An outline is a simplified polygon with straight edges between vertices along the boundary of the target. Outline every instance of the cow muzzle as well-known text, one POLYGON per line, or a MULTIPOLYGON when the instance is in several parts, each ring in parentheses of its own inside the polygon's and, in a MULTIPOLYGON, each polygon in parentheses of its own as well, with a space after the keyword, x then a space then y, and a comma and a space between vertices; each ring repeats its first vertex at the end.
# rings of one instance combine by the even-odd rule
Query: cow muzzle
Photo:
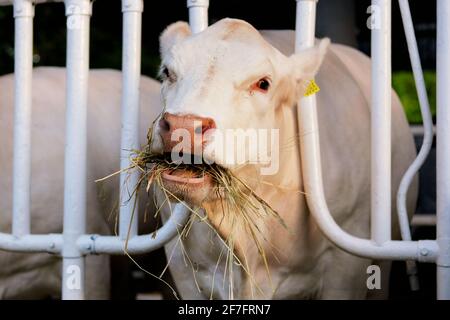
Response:
POLYGON ((211 176, 207 175, 200 168, 206 165, 203 158, 203 152, 205 147, 209 141, 209 135, 216 127, 215 120, 190 114, 184 115, 168 113, 164 113, 158 123, 162 144, 162 149, 167 158, 171 163, 175 164, 176 168, 163 172, 162 175, 164 186, 183 200, 196 203, 201 202, 207 197, 214 185, 211 176))
POLYGON ((199 156, 202 154, 203 150, 208 142, 208 137, 212 131, 216 126, 215 121, 212 119, 189 114, 187 115, 178 115, 165 112, 159 122, 160 135, 162 139, 163 149, 165 153, 181 153, 199 156))

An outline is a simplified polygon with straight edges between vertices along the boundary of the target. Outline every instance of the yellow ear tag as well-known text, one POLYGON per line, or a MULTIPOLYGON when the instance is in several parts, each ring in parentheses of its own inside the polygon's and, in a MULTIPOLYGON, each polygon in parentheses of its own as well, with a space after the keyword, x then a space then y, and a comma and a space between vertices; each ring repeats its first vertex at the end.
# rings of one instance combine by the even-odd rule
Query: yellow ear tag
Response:
POLYGON ((305 92, 304 96, 306 97, 314 94, 320 91, 320 89, 318 85, 316 84, 314 80, 311 80, 308 85, 305 92))

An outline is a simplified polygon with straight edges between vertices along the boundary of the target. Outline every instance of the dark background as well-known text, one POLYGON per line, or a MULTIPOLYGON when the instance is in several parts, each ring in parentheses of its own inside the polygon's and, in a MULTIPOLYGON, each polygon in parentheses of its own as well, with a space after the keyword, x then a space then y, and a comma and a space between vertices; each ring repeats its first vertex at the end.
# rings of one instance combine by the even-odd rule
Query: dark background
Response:
MULTIPOLYGON (((368 15, 367 10, 371 0, 320 0, 318 4, 317 21, 317 37, 329 36, 333 41, 353 46, 370 55, 370 31, 366 26, 368 15)), ((121 68, 122 22, 121 5, 120 0, 95 0, 91 25, 90 68, 121 68)), ((295 0, 276 1, 252 0, 210 0, 209 17, 210 24, 225 17, 245 19, 259 29, 295 29, 295 0)), ((34 66, 65 66, 66 51, 66 23, 63 3, 49 3, 36 6, 34 29, 34 66)), ((185 0, 175 0, 153 1, 147 0, 144 5, 142 37, 142 74, 155 77, 159 62, 159 52, 158 38, 163 29, 171 23, 180 20, 188 20, 188 13, 185 0)), ((409 58, 397 1, 392 1, 393 6, 392 19, 392 53, 393 85, 402 100, 410 122, 415 123, 420 122, 420 118, 417 114, 418 107, 413 80, 411 75, 409 58)), ((434 110, 434 90, 436 43, 436 6, 435 1, 423 0, 412 0, 410 4, 423 68, 428 71, 426 79, 431 105, 434 110)), ((173 298, 161 283, 139 271, 126 257, 113 256, 113 298, 122 299, 133 299, 138 292, 163 291, 166 298, 173 298)), ((419 270, 422 290, 417 293, 411 293, 408 289, 408 281, 404 271, 404 262, 394 263, 392 277, 391 298, 395 299, 414 298, 435 298, 435 287, 434 264, 419 264, 419 270)), ((0 7, 0 75, 13 72, 14 40, 14 23, 11 6, 0 7)), ((435 152, 433 151, 420 175, 421 185, 419 212, 435 212, 435 152)), ((161 250, 151 254, 136 258, 140 264, 157 274, 165 265, 164 255, 161 250)), ((414 238, 434 238, 434 227, 414 229, 414 238)))
MULTIPOLYGON (((366 28, 367 8, 370 4, 370 0, 320 0, 318 4, 317 27, 317 37, 328 36, 335 41, 355 46, 368 54, 370 49, 370 30, 366 28)), ((225 17, 245 19, 259 29, 295 29, 295 0, 276 1, 254 0, 210 0, 209 22, 212 23, 225 17)), ((90 60, 91 68, 108 68, 121 69, 121 5, 119 0, 95 0, 91 25, 91 53, 90 60)), ((35 65, 48 65, 65 66, 65 26, 64 5, 60 3, 51 3, 36 6, 34 43, 35 65)), ((176 0, 154 1, 146 0, 144 6, 143 21, 142 74, 155 76, 159 60, 158 53, 158 38, 163 29, 169 24, 175 21, 188 19, 185 0, 176 0)), ((411 8, 424 69, 435 69, 435 16, 436 6, 435 1, 423 0, 411 1, 411 8)), ((14 22, 12 16, 12 7, 0 7, 0 75, 13 72, 13 54, 14 22)), ((393 5, 392 21, 393 70, 405 70, 410 68, 406 44, 397 1, 392 1, 393 5)))

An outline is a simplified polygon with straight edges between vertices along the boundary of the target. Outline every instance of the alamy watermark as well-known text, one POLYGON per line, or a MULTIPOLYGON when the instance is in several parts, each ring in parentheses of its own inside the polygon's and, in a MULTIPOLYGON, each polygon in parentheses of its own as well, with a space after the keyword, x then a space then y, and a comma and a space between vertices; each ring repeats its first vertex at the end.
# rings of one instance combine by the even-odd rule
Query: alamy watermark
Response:
MULTIPOLYGON (((183 164, 211 164, 216 163, 220 165, 231 166, 239 166, 247 164, 259 165, 261 175, 273 175, 277 173, 279 169, 280 146, 279 129, 228 129, 222 130, 212 129, 208 130, 201 134, 193 134, 188 129, 182 128, 178 128, 171 133, 171 141, 176 143, 171 149, 171 162, 183 164)), ((201 122, 194 121, 194 128, 201 126, 201 122)))
POLYGON ((367 8, 366 13, 370 14, 370 15, 367 20, 366 25, 368 29, 373 30, 379 30, 381 27, 382 18, 381 15, 381 8, 377 5, 371 5, 367 8))
POLYGON ((80 266, 74 264, 66 266, 68 267, 64 269, 64 276, 66 277, 63 277, 64 281, 63 285, 68 289, 71 290, 81 290, 82 280, 82 272, 80 266))
POLYGON ((381 288, 381 268, 377 265, 369 265, 367 268, 366 273, 369 275, 366 281, 366 283, 367 289, 372 290, 380 290, 381 288))

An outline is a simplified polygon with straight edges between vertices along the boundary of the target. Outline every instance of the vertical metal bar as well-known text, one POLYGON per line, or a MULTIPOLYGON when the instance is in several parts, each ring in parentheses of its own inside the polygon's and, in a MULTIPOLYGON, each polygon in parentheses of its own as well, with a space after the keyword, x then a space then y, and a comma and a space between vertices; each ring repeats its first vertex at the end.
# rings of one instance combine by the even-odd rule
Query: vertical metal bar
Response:
MULTIPOLYGON (((297 52, 314 46, 315 36, 316 12, 317 0, 297 0, 296 13, 296 34, 295 51, 297 52)), ((315 96, 311 95, 311 99, 304 99, 307 100, 315 100, 315 96)))
POLYGON ((439 256, 437 260, 437 299, 450 299, 450 89, 450 1, 446 0, 437 0, 437 63, 436 67, 437 77, 437 129, 436 127, 437 156, 437 240, 439 247, 439 256))
MULTIPOLYGON (((122 127, 121 140, 120 165, 122 170, 128 168, 132 165, 130 158, 132 151, 139 149, 139 97, 141 54, 141 36, 143 0, 122 0, 123 24, 123 42, 122 65, 122 127)), ((119 234, 120 238, 124 240, 137 235, 138 225, 138 219, 137 214, 138 210, 137 195, 134 191, 139 178, 138 172, 136 171, 130 173, 123 171, 120 176, 120 194, 121 202, 120 211, 119 234)))
POLYGON ((208 27, 208 14, 209 0, 187 0, 187 6, 189 10, 189 21, 191 30, 194 34, 202 31, 208 27))
POLYGON ((31 0, 14 0, 14 7, 15 31, 15 52, 14 79, 15 83, 14 94, 14 134, 13 169, 13 208, 12 231, 13 235, 19 237, 30 233, 30 201, 31 173, 31 131, 32 77, 33 55, 33 27, 34 7, 31 0))
POLYGON ((373 19, 379 19, 372 25, 371 36, 372 80, 371 132, 371 232, 372 238, 377 244, 381 244, 391 239, 391 0, 372 0, 373 15, 373 19))
MULTIPOLYGON (((314 132, 314 135, 309 135, 312 141, 301 140, 301 149, 310 151, 315 150, 317 152, 308 152, 308 156, 318 155, 313 161, 318 164, 316 175, 311 175, 311 179, 314 179, 318 184, 322 185, 322 176, 320 156, 319 133, 316 104, 316 95, 311 95, 306 97, 302 97, 298 104, 298 112, 297 114, 300 132, 304 130, 307 132, 314 132), (305 128, 304 123, 308 123, 308 128, 305 128)), ((295 51, 298 52, 314 46, 315 38, 316 10, 317 4, 317 0, 297 0, 296 5, 296 24, 295 51)), ((302 170, 311 170, 305 166, 307 161, 306 160, 302 170)))
POLYGON ((89 23, 92 9, 90 0, 66 0, 67 30, 67 49, 66 120, 65 172, 64 200, 63 259, 63 278, 62 299, 84 299, 84 258, 80 252, 76 242, 79 236, 85 233, 86 221, 86 186, 87 164, 87 109, 88 87, 89 55, 89 23))

